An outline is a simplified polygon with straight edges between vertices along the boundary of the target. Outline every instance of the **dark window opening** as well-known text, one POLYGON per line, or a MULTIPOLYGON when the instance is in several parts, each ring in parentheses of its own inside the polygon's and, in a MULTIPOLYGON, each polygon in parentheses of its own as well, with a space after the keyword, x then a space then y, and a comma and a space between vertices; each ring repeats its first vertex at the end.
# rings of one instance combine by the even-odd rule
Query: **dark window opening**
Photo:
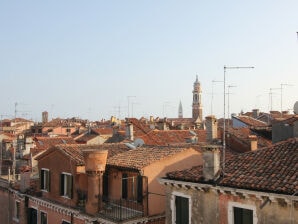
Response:
POLYGON ((241 224, 253 224, 253 211, 249 209, 240 208, 236 207, 233 208, 234 216, 234 223, 241 224))

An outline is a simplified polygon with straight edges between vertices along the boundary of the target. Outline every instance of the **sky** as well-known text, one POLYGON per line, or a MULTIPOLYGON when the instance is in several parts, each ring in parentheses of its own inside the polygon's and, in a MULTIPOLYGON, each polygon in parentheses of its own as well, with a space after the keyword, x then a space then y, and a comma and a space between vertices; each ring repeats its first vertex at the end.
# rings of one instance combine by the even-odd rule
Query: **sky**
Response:
POLYGON ((106 1, 100 0, 78 1, 74 0, 16 1, 0 0, 0 112, 1 118, 11 118, 15 116, 40 121, 42 111, 49 111, 49 118, 65 118, 76 117, 93 120, 109 119, 112 115, 122 119, 126 117, 177 117, 179 102, 182 102, 184 117, 191 117, 192 93, 193 84, 197 74, 202 90, 203 117, 212 113, 218 118, 223 117, 224 105, 224 66, 238 67, 253 66, 255 69, 226 69, 226 92, 231 92, 226 97, 226 112, 233 113, 247 112, 257 108, 265 112, 269 110, 292 110, 294 104, 298 99, 298 36, 298 0, 263 0, 239 1, 233 0, 219 1, 211 0, 207 1, 195 0, 180 1, 172 0, 112 0, 106 1), (272 88, 272 103, 270 103, 270 88, 272 88))

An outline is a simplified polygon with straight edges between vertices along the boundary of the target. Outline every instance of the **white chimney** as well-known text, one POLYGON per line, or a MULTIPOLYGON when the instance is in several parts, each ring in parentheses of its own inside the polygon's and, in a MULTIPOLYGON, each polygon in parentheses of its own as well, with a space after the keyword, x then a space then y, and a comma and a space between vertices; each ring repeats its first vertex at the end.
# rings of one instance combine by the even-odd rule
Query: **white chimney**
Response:
POLYGON ((219 147, 221 146, 215 145, 209 145, 203 147, 203 176, 205 181, 214 180, 219 176, 220 166, 220 152, 219 147))

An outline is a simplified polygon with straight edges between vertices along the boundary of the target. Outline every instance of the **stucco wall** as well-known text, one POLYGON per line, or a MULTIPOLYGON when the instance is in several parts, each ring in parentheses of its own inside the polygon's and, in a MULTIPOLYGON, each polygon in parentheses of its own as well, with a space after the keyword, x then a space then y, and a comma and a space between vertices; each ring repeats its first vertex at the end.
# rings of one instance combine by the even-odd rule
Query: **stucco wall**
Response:
POLYGON ((193 167, 202 164, 202 158, 201 153, 193 149, 188 149, 188 150, 178 153, 174 156, 166 158, 150 165, 144 168, 144 176, 148 176, 148 193, 149 191, 148 199, 149 203, 148 207, 149 216, 153 215, 158 214, 164 213, 165 207, 165 196, 161 196, 165 194, 164 186, 159 184, 158 178, 163 177, 169 172, 172 171, 181 170, 193 167))
POLYGON ((261 196, 256 197, 253 193, 251 194, 233 194, 217 190, 213 190, 209 189, 208 191, 189 189, 182 187, 167 185, 166 188, 166 224, 172 224, 172 215, 175 213, 172 211, 173 205, 174 195, 178 193, 191 197, 191 224, 214 224, 218 223, 223 224, 229 224, 233 223, 231 220, 231 209, 233 206, 247 208, 254 211, 254 224, 283 223, 291 224, 298 223, 298 202, 295 203, 290 200, 286 201, 280 198, 284 196, 278 195, 281 197, 272 197, 271 199, 264 207, 260 208, 264 201, 261 196))
POLYGON ((42 191, 42 195, 44 198, 48 198, 69 206, 75 206, 77 202, 77 197, 75 184, 73 186, 73 198, 71 199, 64 197, 60 196, 60 174, 63 172, 69 173, 73 175, 73 183, 77 183, 76 182, 76 166, 74 162, 58 151, 56 151, 42 158, 38 163, 39 170, 40 172, 41 168, 46 168, 50 170, 50 192, 48 192, 42 191), (52 163, 54 162, 52 161, 60 161, 58 162, 52 163))

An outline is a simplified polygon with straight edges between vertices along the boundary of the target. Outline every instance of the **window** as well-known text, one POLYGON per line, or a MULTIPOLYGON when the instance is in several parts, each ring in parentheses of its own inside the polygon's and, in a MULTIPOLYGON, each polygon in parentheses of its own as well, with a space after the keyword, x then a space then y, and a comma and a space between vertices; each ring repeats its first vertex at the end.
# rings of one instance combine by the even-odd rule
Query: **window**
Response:
POLYGON ((130 177, 127 173, 123 173, 122 176, 122 198, 125 199, 134 200, 140 203, 142 203, 143 199, 143 181, 144 177, 140 175, 136 176, 130 175, 130 177))
POLYGON ((64 220, 63 219, 62 224, 69 224, 71 223, 66 221, 64 220))
POLYGON ((176 221, 176 224, 188 224, 189 216, 189 199, 184 197, 176 196, 175 199, 175 203, 176 213, 175 217, 176 221))
POLYGON ((241 224, 253 224, 253 211, 249 209, 240 208, 236 207, 233 208, 234 218, 234 223, 241 224))
POLYGON ((40 214, 40 224, 47 224, 47 213, 41 211, 40 214))
POLYGON ((72 188, 73 182, 73 178, 71 174, 66 173, 62 173, 60 177, 60 195, 63 196, 70 198, 72 198, 73 186, 72 188))
POLYGON ((39 223, 36 221, 38 221, 37 218, 37 210, 33 208, 29 208, 28 213, 28 222, 26 223, 35 224, 39 223))
POLYGON ((255 206, 251 205, 243 204, 236 202, 230 202, 228 206, 228 223, 231 224, 256 224, 257 222, 256 210, 255 206))
POLYGON ((190 224, 191 222, 191 205, 190 207, 191 201, 191 197, 180 192, 173 192, 171 202, 171 210, 173 211, 172 216, 172 223, 181 224, 190 224))
POLYGON ((50 171, 47 169, 42 168, 41 170, 40 181, 41 187, 40 185, 41 190, 48 191, 49 193, 50 189, 50 171))
POLYGON ((21 202, 17 201, 15 203, 15 217, 18 221, 20 217, 20 203, 21 202))

